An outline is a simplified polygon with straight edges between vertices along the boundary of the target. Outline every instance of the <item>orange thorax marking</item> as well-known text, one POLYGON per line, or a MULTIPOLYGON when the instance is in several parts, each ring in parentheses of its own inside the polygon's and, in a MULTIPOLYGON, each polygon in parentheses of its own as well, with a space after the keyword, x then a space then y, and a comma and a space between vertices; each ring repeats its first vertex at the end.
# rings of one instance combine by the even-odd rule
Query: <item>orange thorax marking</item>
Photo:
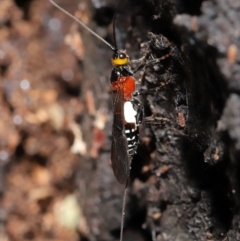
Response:
POLYGON ((121 76, 117 81, 113 82, 112 81, 112 86, 113 90, 120 91, 123 93, 124 99, 125 100, 130 100, 132 97, 133 92, 134 94, 135 88, 135 79, 133 77, 129 76, 121 76))

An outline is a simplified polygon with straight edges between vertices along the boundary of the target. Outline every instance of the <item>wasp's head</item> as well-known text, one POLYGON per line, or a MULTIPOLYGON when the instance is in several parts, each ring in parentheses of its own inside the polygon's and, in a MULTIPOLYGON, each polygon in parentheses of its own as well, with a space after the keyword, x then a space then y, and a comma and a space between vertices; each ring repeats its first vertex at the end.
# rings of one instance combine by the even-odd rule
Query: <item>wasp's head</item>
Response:
POLYGON ((126 53, 126 50, 115 50, 113 55, 112 58, 112 64, 115 66, 120 66, 125 65, 129 63, 129 57, 126 53))

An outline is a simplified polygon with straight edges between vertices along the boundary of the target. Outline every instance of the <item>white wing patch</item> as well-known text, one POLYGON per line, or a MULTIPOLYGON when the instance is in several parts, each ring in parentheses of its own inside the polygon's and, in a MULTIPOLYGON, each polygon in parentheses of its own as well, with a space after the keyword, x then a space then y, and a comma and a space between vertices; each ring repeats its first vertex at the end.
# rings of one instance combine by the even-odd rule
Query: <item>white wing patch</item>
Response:
POLYGON ((124 104, 124 117, 126 122, 129 123, 135 123, 136 125, 136 117, 137 113, 134 109, 132 103, 130 101, 126 101, 124 104))

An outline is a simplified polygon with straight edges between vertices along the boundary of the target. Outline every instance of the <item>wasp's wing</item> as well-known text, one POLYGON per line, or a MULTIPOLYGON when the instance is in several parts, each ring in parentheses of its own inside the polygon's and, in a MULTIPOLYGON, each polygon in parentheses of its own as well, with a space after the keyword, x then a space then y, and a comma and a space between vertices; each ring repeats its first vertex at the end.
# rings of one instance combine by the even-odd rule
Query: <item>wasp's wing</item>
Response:
POLYGON ((129 174, 129 165, 130 165, 128 153, 128 148, 127 139, 125 135, 124 118, 123 106, 124 104, 123 94, 119 91, 113 91, 113 116, 112 140, 111 157, 112 166, 114 174, 119 183, 123 184, 127 181, 129 174))

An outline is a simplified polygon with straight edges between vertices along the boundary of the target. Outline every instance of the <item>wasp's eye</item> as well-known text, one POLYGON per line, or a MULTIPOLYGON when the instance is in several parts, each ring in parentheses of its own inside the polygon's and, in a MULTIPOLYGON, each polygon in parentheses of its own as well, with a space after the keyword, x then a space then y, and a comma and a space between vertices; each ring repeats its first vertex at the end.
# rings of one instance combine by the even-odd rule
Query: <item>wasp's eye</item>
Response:
POLYGON ((126 54, 124 53, 120 53, 119 56, 120 59, 122 59, 126 58, 126 54))

